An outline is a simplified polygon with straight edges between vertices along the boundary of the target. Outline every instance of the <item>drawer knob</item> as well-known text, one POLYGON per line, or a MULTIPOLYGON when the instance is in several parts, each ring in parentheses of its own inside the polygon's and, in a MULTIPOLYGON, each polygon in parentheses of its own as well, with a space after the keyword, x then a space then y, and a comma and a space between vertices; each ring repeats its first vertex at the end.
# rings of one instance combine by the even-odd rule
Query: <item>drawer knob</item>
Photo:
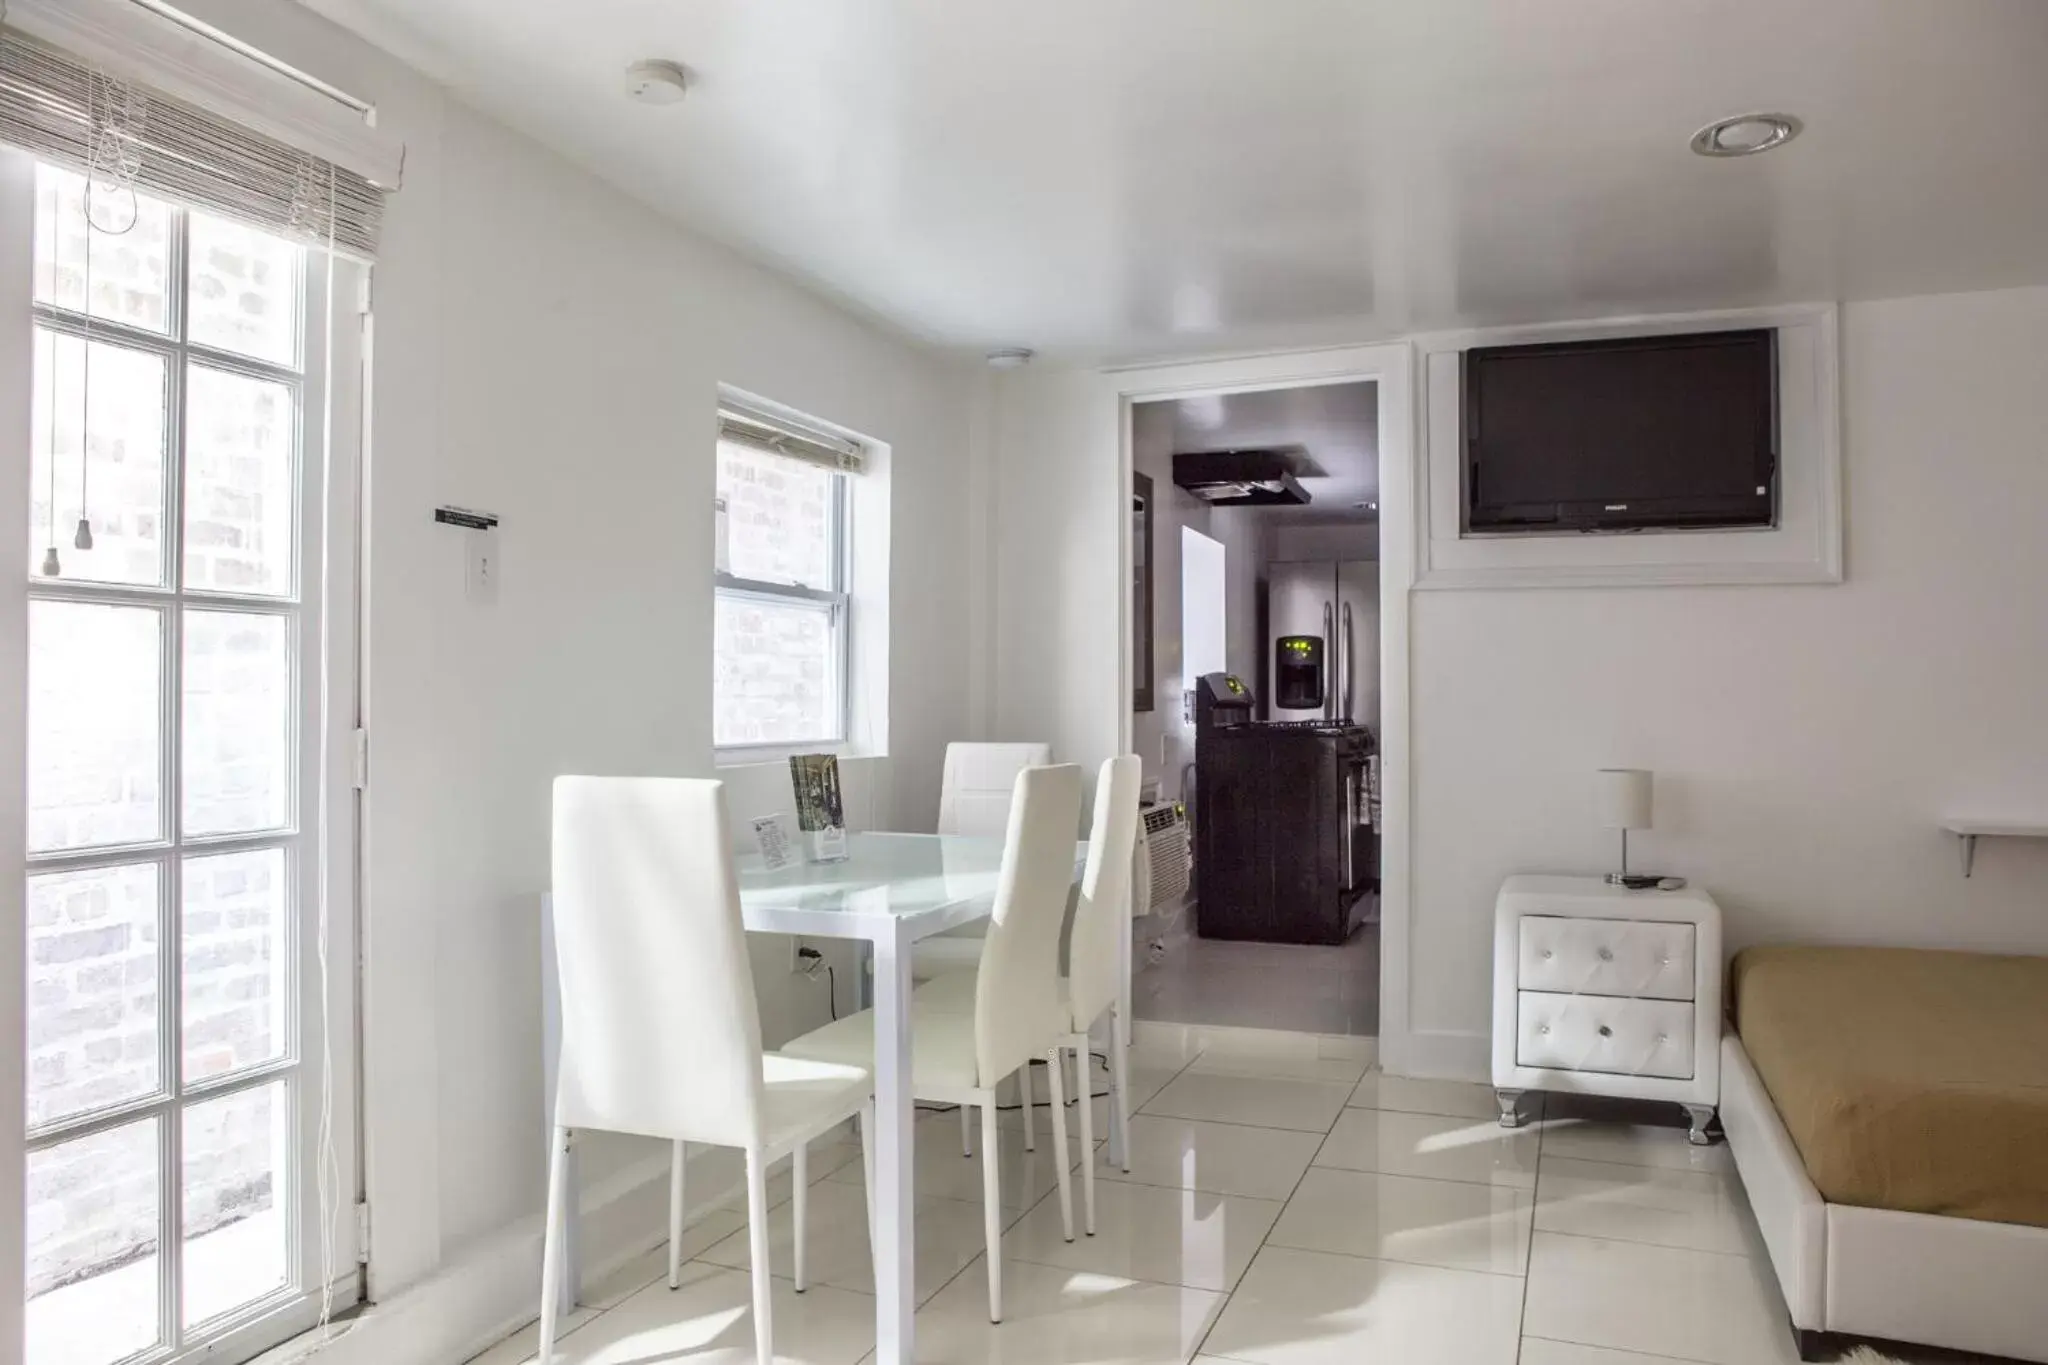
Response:
POLYGON ((1611 1027, 1603 1024, 1598 1027, 1597 1032, 1603 1038, 1612 1036, 1612 1031, 1611 1027))
POLYGON ((1613 953, 1611 949, 1603 946, 1598 950, 1597 955, 1601 961, 1606 962, 1613 960, 1613 953))
POLYGON ((1659 1033, 1656 1037, 1656 1042, 1661 1045, 1669 1041, 1667 1034, 1659 1033))
POLYGON ((1549 1024, 1542 1024, 1537 1027, 1538 1034, 1546 1036, 1551 1032, 1549 1024))
POLYGON ((1543 960, 1548 961, 1554 959, 1554 951, 1546 948, 1541 955, 1543 960))

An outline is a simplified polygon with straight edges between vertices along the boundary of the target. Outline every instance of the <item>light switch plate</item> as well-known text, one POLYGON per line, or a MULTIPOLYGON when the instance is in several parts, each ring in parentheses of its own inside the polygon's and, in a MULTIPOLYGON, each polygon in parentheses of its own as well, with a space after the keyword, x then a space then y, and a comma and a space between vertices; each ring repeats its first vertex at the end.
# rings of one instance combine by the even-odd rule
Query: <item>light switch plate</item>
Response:
POLYGON ((500 569, 498 536, 494 529, 465 531, 467 543, 466 597, 470 602, 481 605, 493 604, 497 600, 500 569))

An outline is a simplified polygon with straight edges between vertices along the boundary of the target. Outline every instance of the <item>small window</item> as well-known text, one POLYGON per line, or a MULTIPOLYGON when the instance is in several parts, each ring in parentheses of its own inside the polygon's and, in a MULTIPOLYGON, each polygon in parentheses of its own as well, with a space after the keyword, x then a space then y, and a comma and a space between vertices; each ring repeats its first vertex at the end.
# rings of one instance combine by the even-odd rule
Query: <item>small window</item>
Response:
POLYGON ((714 642, 714 744, 721 750, 839 744, 847 739, 849 727, 848 655, 853 597, 850 590, 851 479, 861 468, 860 446, 789 421, 724 411, 717 455, 714 642))

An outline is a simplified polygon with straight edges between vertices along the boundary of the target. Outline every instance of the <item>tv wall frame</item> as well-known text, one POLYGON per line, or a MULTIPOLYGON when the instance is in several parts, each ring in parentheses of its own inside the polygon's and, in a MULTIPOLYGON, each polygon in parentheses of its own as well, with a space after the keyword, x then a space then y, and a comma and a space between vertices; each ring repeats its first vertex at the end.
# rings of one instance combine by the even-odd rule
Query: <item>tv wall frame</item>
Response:
POLYGON ((1834 305, 1803 305, 1435 334, 1418 339, 1417 589, 1426 590, 1770 584, 1831 584, 1843 581, 1838 320, 1834 305), (1628 533, 1509 535, 1463 531, 1462 354, 1473 347, 1721 331, 1758 327, 1776 330, 1779 395, 1778 523, 1770 527, 1641 530, 1628 533))

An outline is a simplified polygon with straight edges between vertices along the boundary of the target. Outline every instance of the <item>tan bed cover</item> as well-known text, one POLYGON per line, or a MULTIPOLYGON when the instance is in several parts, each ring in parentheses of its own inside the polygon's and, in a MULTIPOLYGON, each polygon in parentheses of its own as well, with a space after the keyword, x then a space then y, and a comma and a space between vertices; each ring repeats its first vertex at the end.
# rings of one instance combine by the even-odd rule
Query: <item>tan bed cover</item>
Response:
POLYGON ((1828 1202, 2048 1227, 2048 958, 1900 949, 1760 946, 1738 953, 1730 973, 1737 1032, 1821 1195, 1828 1202))

